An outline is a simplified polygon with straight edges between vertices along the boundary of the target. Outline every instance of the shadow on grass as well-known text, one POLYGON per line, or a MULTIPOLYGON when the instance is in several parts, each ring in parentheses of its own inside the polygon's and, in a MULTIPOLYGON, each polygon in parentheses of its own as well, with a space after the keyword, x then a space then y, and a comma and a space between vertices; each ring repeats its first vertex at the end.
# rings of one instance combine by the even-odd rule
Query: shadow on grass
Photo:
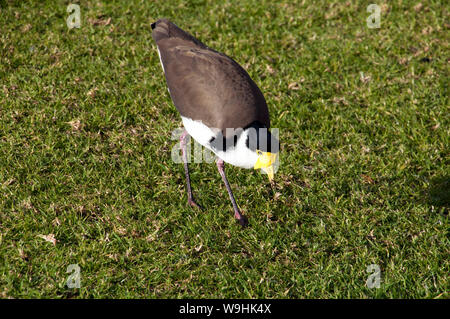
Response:
POLYGON ((427 191, 427 199, 429 204, 434 206, 438 208, 439 212, 445 214, 443 215, 448 215, 450 208, 450 178, 447 174, 446 176, 437 177, 432 179, 430 183, 430 186, 427 191))

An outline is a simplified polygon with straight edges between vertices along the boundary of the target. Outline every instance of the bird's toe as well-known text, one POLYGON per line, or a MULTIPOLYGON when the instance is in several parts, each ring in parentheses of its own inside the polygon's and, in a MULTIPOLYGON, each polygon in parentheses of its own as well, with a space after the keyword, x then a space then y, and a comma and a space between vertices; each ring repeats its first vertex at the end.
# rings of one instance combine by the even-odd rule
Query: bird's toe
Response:
POLYGON ((246 216, 242 215, 241 215, 240 219, 238 219, 240 225, 244 228, 248 226, 249 225, 248 218, 246 216))
POLYGON ((196 208, 200 210, 203 210, 202 206, 201 206, 198 204, 192 199, 190 200, 188 200, 188 205, 194 208, 196 208))

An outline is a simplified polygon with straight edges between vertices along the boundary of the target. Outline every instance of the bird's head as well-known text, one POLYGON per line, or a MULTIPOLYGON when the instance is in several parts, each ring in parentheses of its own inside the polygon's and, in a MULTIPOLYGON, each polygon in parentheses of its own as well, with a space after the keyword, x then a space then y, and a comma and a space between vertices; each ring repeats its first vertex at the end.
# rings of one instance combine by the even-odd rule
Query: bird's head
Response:
POLYGON ((254 169, 261 169, 268 175, 269 181, 272 181, 274 177, 274 166, 277 160, 278 154, 279 153, 264 152, 260 150, 257 150, 257 153, 258 157, 256 162, 254 166, 254 169))
POLYGON ((247 146, 251 151, 256 153, 256 160, 253 167, 255 169, 260 169, 268 175, 269 181, 273 180, 275 171, 278 167, 279 141, 267 128, 263 127, 249 127, 248 133, 247 146))
POLYGON ((216 136, 209 141, 209 145, 216 154, 226 162, 237 167, 261 169, 263 173, 267 174, 270 181, 272 181, 279 164, 279 141, 275 135, 271 133, 268 129, 256 122, 245 128, 234 129, 232 128, 226 130, 226 139, 219 129, 216 136))

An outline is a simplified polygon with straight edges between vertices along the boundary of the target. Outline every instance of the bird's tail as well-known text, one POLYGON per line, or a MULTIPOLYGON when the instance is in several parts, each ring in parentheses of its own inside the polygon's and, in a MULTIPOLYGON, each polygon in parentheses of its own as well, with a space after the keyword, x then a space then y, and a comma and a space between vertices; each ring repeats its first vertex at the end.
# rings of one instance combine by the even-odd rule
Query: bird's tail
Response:
POLYGON ((169 38, 179 38, 187 41, 192 42, 199 46, 206 47, 206 46, 194 37, 188 33, 181 29, 173 23, 167 19, 159 19, 159 20, 151 24, 152 32, 152 36, 157 44, 161 40, 169 38))

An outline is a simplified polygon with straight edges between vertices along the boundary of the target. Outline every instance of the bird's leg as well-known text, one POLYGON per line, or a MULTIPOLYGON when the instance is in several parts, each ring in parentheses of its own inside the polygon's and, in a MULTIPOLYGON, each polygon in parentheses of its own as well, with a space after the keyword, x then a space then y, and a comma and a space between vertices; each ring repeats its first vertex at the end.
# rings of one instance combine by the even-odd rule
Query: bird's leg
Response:
POLYGON ((196 207, 201 209, 201 206, 196 203, 193 197, 190 180, 189 170, 188 165, 187 152, 186 147, 188 134, 186 130, 185 129, 180 137, 180 144, 182 152, 182 157, 184 165, 186 180, 187 186, 188 200, 188 204, 192 207, 196 207))
POLYGON ((248 219, 243 215, 241 213, 237 205, 235 200, 230 186, 225 174, 225 170, 224 169, 225 165, 223 160, 218 158, 217 162, 217 166, 220 174, 224 182, 226 187, 233 206, 235 217, 243 227, 247 226, 248 224, 248 219))

